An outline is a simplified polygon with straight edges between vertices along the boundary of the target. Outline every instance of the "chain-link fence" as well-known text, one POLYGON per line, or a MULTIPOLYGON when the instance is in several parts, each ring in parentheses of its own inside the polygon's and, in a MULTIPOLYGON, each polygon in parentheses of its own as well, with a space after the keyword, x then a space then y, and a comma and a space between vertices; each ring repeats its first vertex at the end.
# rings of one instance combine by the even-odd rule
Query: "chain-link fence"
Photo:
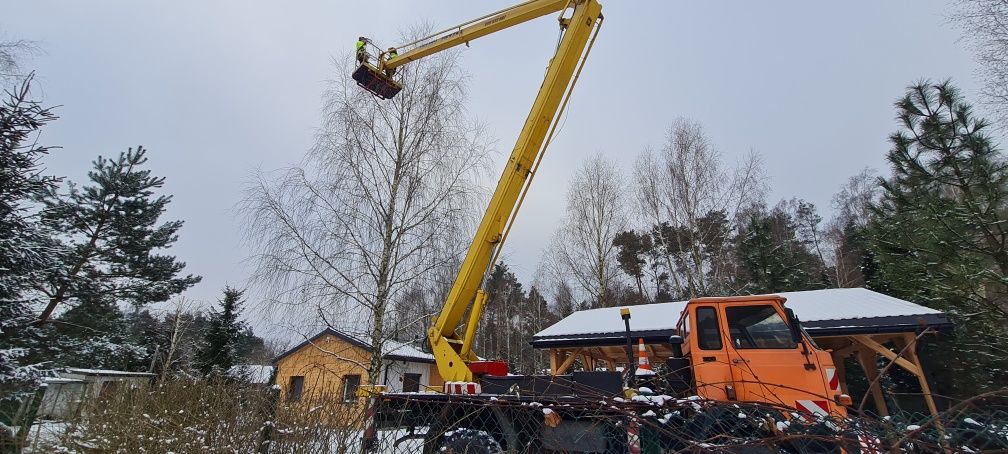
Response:
POLYGON ((843 418, 824 418, 774 405, 709 401, 687 395, 667 395, 638 388, 639 394, 628 398, 583 387, 564 377, 544 377, 527 386, 488 390, 497 393, 466 396, 429 393, 383 394, 360 402, 345 401, 342 396, 311 395, 289 402, 274 389, 224 381, 175 380, 122 390, 90 401, 76 418, 66 421, 38 421, 23 442, 24 452, 137 453, 331 453, 503 453, 580 452, 613 453, 732 452, 1008 452, 1008 392, 991 393, 960 402, 938 415, 902 413, 884 419, 861 414, 843 418))
POLYGON ((929 414, 902 413, 881 419, 870 415, 826 416, 800 412, 784 406, 751 403, 707 401, 696 396, 674 396, 658 394, 645 387, 628 399, 619 396, 585 393, 561 377, 543 378, 544 385, 532 385, 535 389, 495 395, 447 395, 385 394, 373 400, 373 421, 362 440, 364 448, 376 452, 430 452, 469 453, 526 452, 659 453, 682 452, 784 452, 789 453, 860 452, 1008 452, 1008 393, 993 393, 964 401, 935 417, 929 414))

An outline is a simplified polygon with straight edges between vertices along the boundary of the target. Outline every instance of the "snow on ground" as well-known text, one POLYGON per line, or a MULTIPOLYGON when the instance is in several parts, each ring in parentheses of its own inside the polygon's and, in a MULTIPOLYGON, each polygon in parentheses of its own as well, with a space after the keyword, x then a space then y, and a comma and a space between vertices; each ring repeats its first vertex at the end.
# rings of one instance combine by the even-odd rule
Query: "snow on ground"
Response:
POLYGON ((35 422, 31 427, 26 441, 25 454, 36 453, 47 453, 52 452, 53 447, 58 446, 60 437, 67 431, 68 423, 59 421, 44 420, 35 422))

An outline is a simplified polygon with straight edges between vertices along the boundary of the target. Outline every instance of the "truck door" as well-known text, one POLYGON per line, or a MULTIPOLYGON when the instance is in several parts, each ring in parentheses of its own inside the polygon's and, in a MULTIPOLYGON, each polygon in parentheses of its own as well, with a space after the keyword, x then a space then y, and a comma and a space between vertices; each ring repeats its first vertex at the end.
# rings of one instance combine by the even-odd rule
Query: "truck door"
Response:
POLYGON ((693 311, 692 318, 695 322, 695 328, 688 339, 690 352, 690 358, 696 383, 698 395, 711 400, 727 400, 726 386, 732 383, 731 371, 728 360, 728 356, 721 329, 722 323, 715 306, 697 306, 689 309, 693 311))
POLYGON ((780 305, 769 302, 764 304, 747 302, 723 305, 723 323, 727 327, 728 353, 739 401, 753 401, 779 404, 816 414, 829 414, 828 394, 823 378, 823 371, 819 370, 811 351, 806 351, 803 344, 794 342, 780 305))

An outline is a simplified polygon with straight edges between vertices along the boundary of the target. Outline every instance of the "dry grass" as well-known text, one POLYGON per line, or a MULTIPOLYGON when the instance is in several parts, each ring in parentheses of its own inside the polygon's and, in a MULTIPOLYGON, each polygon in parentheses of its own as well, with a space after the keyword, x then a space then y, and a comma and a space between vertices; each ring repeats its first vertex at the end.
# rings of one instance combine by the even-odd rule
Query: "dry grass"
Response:
POLYGON ((140 453, 191 452, 222 453, 310 453, 353 452, 359 437, 363 411, 335 400, 314 399, 310 402, 283 403, 278 400, 277 391, 267 388, 245 385, 225 380, 169 380, 148 386, 119 390, 94 400, 77 419, 67 423, 65 431, 49 441, 36 441, 33 452, 111 453, 116 452, 140 453))

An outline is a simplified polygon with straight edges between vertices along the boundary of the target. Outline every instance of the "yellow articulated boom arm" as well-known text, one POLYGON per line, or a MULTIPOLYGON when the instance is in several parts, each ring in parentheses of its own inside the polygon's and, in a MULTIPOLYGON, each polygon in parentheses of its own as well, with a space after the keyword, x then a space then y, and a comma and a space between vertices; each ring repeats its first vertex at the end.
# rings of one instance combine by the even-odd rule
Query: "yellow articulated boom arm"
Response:
POLYGON ((480 362, 472 350, 473 341, 487 296, 481 287, 499 253, 516 214, 572 89, 602 20, 600 4, 595 0, 531 0, 443 31, 401 47, 398 55, 388 60, 386 53, 379 56, 378 69, 365 63, 354 73, 354 80, 377 95, 383 97, 392 97, 399 90, 387 84, 397 84, 389 77, 390 71, 409 62, 548 14, 559 12, 563 36, 549 65, 543 82, 443 307, 427 333, 439 371, 445 381, 472 381, 475 373, 506 372, 506 365, 499 362, 480 362))

